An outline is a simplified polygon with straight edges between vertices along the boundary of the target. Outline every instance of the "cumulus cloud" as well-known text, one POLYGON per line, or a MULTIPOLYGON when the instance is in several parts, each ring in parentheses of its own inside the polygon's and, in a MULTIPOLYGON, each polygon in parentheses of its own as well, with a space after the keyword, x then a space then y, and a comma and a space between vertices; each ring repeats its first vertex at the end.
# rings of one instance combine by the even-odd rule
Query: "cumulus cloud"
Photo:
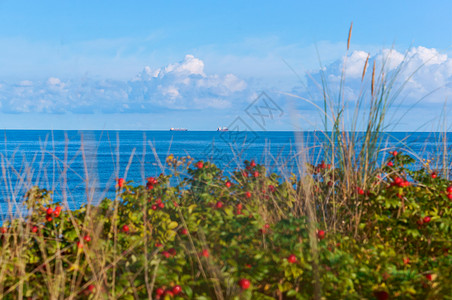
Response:
MULTIPOLYGON (((405 104, 410 105, 422 99, 421 105, 431 103, 443 103, 447 97, 452 96, 452 58, 434 48, 416 47, 404 53, 398 51, 394 49, 384 49, 374 55, 361 51, 354 51, 346 57, 324 67, 323 74, 331 91, 330 95, 335 98, 341 86, 341 81, 344 77, 346 83, 342 85, 342 89, 345 99, 349 101, 355 101, 362 93, 370 90, 370 79, 372 72, 372 64, 376 64, 376 82, 383 69, 384 76, 388 78, 395 78, 393 89, 394 91, 403 86, 402 93, 399 98, 404 100, 405 104), (363 70, 368 55, 369 59, 366 69, 366 78, 362 81, 363 70)), ((311 74, 307 87, 316 100, 321 101, 323 96, 320 90, 322 73, 311 74)), ((303 92, 308 91, 304 88, 303 92)))
POLYGON ((39 112, 46 113, 63 113, 67 112, 78 113, 144 113, 155 112, 160 109, 180 110, 213 108, 218 109, 223 109, 231 107, 235 103, 248 100, 253 94, 245 81, 232 74, 221 75, 215 74, 205 74, 203 60, 187 54, 182 61, 158 68, 147 66, 132 79, 128 81, 108 80, 97 80, 86 78, 79 80, 73 78, 65 80, 55 77, 51 77, 42 82, 35 82, 24 80, 14 84, 3 84, 0 93, 0 112, 12 113, 39 112))

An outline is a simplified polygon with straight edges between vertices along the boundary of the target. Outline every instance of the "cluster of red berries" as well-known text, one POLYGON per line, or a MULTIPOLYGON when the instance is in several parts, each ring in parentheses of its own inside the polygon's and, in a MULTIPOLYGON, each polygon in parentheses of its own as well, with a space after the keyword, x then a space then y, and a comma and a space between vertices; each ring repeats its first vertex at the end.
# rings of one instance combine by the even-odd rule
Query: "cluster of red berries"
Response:
POLYGON ((247 178, 250 174, 251 175, 255 178, 258 178, 260 175, 260 173, 256 170, 253 169, 257 166, 254 160, 253 160, 247 165, 246 166, 246 170, 243 170, 242 173, 243 177, 247 178))
POLYGON ((162 251, 161 254, 166 258, 174 257, 177 253, 178 252, 174 249, 176 248, 171 248, 167 251, 162 251))
POLYGON ((120 178, 118 179, 117 180, 117 184, 119 188, 122 188, 125 182, 124 178, 120 178))
POLYGON ((56 206, 54 211, 51 207, 47 208, 46 213, 46 219, 49 223, 50 222, 53 220, 53 217, 59 217, 60 214, 62 209, 60 206, 56 206))
POLYGON ((172 288, 165 289, 164 287, 160 287, 156 289, 155 294, 156 292, 156 299, 159 299, 166 296, 171 297, 175 296, 181 293, 182 292, 182 288, 180 285, 176 285, 172 288))
POLYGON ((268 188, 269 191, 273 193, 277 190, 276 189, 275 186, 271 185, 269 185, 268 188))
POLYGON ((323 161, 322 161, 316 166, 315 167, 315 172, 318 173, 322 170, 329 169, 331 169, 331 164, 327 164, 323 161))
MULTIPOLYGON (((389 167, 393 167, 394 165, 393 161, 389 161, 388 163, 387 161, 387 166, 389 167)), ((394 157, 398 155, 398 152, 396 151, 392 151, 394 152, 388 152, 394 157)))
MULTIPOLYGON (((151 207, 152 210, 163 209, 165 206, 161 199, 162 198, 158 198, 155 203, 155 205, 154 203, 151 207)), ((176 204, 178 203, 174 204, 177 206, 176 204)))
MULTIPOLYGON (((89 243, 91 240, 91 238, 89 234, 86 234, 83 238, 84 242, 89 243)), ((83 247, 83 242, 81 241, 77 241, 77 243, 76 243, 78 248, 82 249, 83 247)))
POLYGON ((452 200, 452 186, 448 186, 446 190, 448 199, 451 200, 452 200))
POLYGON ((406 187, 410 186, 410 182, 408 181, 403 179, 403 178, 397 176, 393 178, 393 183, 392 181, 391 186, 406 187))
POLYGON ((146 189, 151 190, 155 187, 154 186, 158 184, 158 183, 157 179, 153 177, 149 177, 148 179, 147 177, 146 189))
POLYGON ((417 221, 417 223, 419 226, 420 227, 424 224, 429 223, 431 221, 431 217, 429 216, 425 216, 425 217, 417 221))

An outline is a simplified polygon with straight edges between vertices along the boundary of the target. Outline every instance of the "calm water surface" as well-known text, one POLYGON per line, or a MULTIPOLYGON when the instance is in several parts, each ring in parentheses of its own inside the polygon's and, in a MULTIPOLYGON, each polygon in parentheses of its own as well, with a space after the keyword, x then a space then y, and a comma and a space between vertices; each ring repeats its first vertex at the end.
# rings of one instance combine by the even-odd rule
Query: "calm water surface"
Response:
MULTIPOLYGON (((35 184, 53 191, 57 200, 62 200, 62 188, 66 177, 68 203, 73 208, 78 207, 89 199, 97 200, 106 197, 114 197, 114 178, 123 177, 130 162, 127 179, 142 185, 147 177, 170 172, 165 166, 165 158, 170 154, 180 157, 189 155, 195 159, 210 160, 228 172, 242 165, 244 159, 254 159, 258 162, 267 166, 270 170, 280 172, 289 172, 296 167, 294 156, 297 146, 294 132, 227 132, 193 131, 180 132, 170 131, 53 131, 7 130, 0 132, 0 150, 2 173, 2 183, 0 187, 0 214, 5 215, 20 209, 20 203, 26 190, 35 184), (64 166, 68 167, 64 176, 64 166), (284 170, 279 169, 284 164, 284 170)), ((444 146, 439 134, 425 133, 412 133, 396 132, 385 138, 383 148, 408 148, 413 154, 425 158, 430 158, 441 152, 444 146)), ((314 160, 319 158, 323 138, 320 132, 303 132, 304 147, 310 148, 310 155, 314 160)), ((448 133, 447 140, 451 140, 452 136, 448 133)), ((452 145, 448 141, 447 150, 452 145)))

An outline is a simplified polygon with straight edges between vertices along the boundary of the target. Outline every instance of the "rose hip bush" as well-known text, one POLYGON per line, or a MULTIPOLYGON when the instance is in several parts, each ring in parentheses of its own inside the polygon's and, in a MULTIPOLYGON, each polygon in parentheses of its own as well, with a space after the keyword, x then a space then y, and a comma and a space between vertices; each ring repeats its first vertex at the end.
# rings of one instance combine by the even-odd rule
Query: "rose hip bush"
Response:
POLYGON ((380 171, 364 183, 356 184, 351 193, 344 194, 340 170, 326 163, 311 167, 310 181, 292 178, 285 181, 253 161, 245 161, 244 167, 228 176, 212 163, 199 161, 189 168, 189 160, 170 157, 167 161, 174 169, 173 175, 161 175, 141 185, 118 179, 116 199, 105 199, 96 205, 85 205, 77 210, 62 209, 63 204, 53 202, 51 192, 35 187, 29 191, 24 202, 29 212, 26 218, 6 221, 0 231, 0 292, 5 299, 27 298, 32 299, 66 298, 81 299, 312 299, 314 294, 329 299, 452 299, 451 215, 452 183, 428 169, 415 170, 408 168, 413 159, 399 153, 385 162, 380 171), (314 202, 314 217, 308 218, 305 209, 307 200, 314 202), (332 196, 345 199, 340 208, 329 200, 332 196), (312 189, 304 189, 305 182, 310 182, 312 189), (188 169, 184 176, 177 169, 188 169), (349 211, 359 211, 358 215, 349 211))

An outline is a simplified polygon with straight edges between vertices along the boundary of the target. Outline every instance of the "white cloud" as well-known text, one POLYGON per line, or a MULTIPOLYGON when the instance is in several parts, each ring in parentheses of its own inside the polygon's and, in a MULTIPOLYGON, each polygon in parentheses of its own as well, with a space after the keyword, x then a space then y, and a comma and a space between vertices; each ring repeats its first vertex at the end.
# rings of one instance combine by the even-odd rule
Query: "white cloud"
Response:
POLYGON ((168 74, 171 73, 175 74, 179 76, 196 75, 200 75, 204 77, 206 76, 204 73, 204 65, 203 61, 197 58, 196 58, 192 55, 186 55, 184 61, 180 63, 171 64, 166 67, 164 72, 168 74))
POLYGON ((136 113, 155 112, 162 109, 178 110, 211 108, 220 109, 231 107, 231 103, 249 97, 250 93, 248 86, 245 81, 232 74, 221 75, 215 74, 206 74, 204 70, 204 61, 191 55, 186 55, 184 60, 159 68, 152 68, 148 65, 130 81, 108 80, 97 80, 86 78, 65 80, 55 77, 50 77, 44 82, 23 80, 16 84, 5 85, 0 94, 1 112, 11 113, 32 112, 59 113, 69 112, 78 113, 136 113))
MULTIPOLYGON (((392 90, 395 90, 403 85, 403 92, 398 99, 404 99, 406 104, 410 105, 417 101, 422 99, 422 104, 429 103, 443 103, 446 98, 452 96, 452 58, 434 48, 416 47, 404 53, 402 53, 394 49, 384 49, 375 54, 370 56, 367 67, 366 78, 362 83, 361 80, 364 66, 368 53, 361 51, 354 51, 347 57, 326 66, 324 70, 331 93, 333 97, 337 95, 340 86, 342 71, 345 70, 345 86, 343 86, 344 97, 349 101, 353 101, 357 99, 363 90, 370 90, 370 79, 372 72, 372 66, 375 61, 376 67, 376 82, 383 66, 385 75, 387 77, 395 76, 395 84, 392 90)), ((311 81, 309 88, 314 91, 314 95, 320 99, 322 97, 318 90, 319 82, 321 84, 320 73, 316 73, 312 76, 317 82, 317 86, 311 81)))
MULTIPOLYGON (((367 58, 369 54, 363 51, 355 51, 347 58, 345 66, 345 74, 350 78, 361 78, 365 64, 367 58)), ((366 66, 366 71, 368 67, 369 66, 366 66)))

